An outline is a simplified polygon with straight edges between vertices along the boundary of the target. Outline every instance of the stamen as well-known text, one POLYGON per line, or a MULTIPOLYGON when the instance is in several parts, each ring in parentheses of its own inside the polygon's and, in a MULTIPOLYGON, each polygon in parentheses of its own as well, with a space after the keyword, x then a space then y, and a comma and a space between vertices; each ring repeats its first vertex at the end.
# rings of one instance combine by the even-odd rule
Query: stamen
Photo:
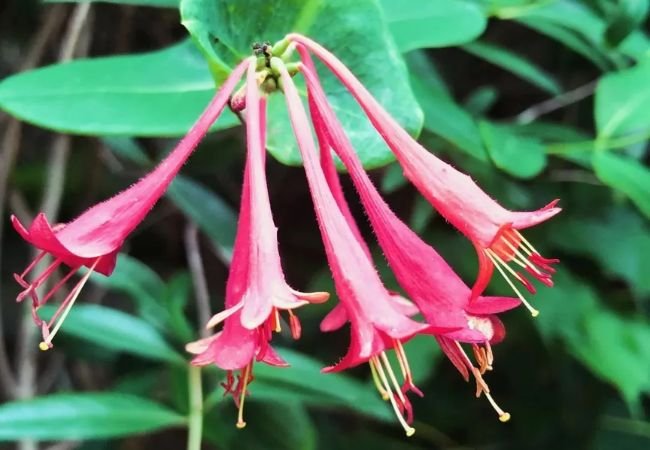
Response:
POLYGON ((27 276, 30 271, 42 260, 47 253, 45 251, 41 251, 36 257, 19 276, 22 280, 25 276, 27 276))
POLYGON ((381 352, 380 355, 390 379, 397 394, 399 398, 403 405, 407 405, 406 404, 408 400, 405 397, 401 390, 401 388, 398 382, 385 352, 381 352))
POLYGON ((243 383, 242 387, 240 391, 240 396, 238 408, 238 420, 235 426, 239 429, 246 427, 246 423, 243 419, 243 415, 245 398, 250 374, 251 367, 253 363, 249 363, 244 370, 243 379, 239 382, 243 383))
POLYGON ((502 266, 511 272, 516 278, 516 273, 498 256, 491 251, 490 249, 486 249, 486 253, 502 276, 517 295, 524 305, 530 312, 533 317, 537 317, 539 315, 539 311, 534 308, 528 303, 524 297, 520 292, 501 267, 502 266))
POLYGON ((372 359, 369 362, 369 364, 373 381, 382 398, 382 400, 386 401, 389 400, 389 396, 388 392, 384 389, 379 379, 375 365, 372 359))
POLYGON ((290 310, 288 310, 289 317, 289 321, 291 334, 293 339, 296 340, 300 339, 301 333, 301 324, 299 318, 290 310))
POLYGON ((491 344, 487 340, 484 344, 486 351, 487 361, 491 371, 492 367, 494 360, 494 356, 492 351, 491 344))
MULTIPOLYGON (((502 422, 507 422, 511 418, 510 414, 501 409, 492 397, 490 393, 490 390, 487 384, 484 380, 479 370, 474 366, 458 341, 455 342, 461 353, 467 366, 470 368, 476 380, 477 386, 476 396, 480 397, 481 393, 484 393, 486 397, 499 416, 499 420, 502 422)), ((492 353, 491 348, 486 346, 489 360, 492 360, 492 353)))
POLYGON ((492 406, 499 416, 499 420, 504 423, 509 421, 511 417, 511 415, 507 412, 500 408, 499 406, 492 397, 489 391, 485 391, 485 395, 488 400, 492 406))
POLYGON ((517 230, 512 229, 513 233, 524 243, 524 247, 522 248, 527 248, 531 252, 535 254, 539 255, 539 253, 525 237, 517 230))
POLYGON ((58 332, 83 288, 90 277, 101 258, 102 257, 98 257, 86 273, 63 301, 47 325, 48 334, 43 336, 43 341, 39 344, 39 348, 44 351, 52 348, 52 340, 58 332), (50 333, 49 328, 56 322, 56 324, 50 333))
POLYGON ((403 391, 407 388, 417 394, 418 396, 423 397, 424 395, 420 389, 414 384, 409 362, 402 344, 399 340, 395 339, 394 342, 396 355, 404 376, 404 382, 405 384, 402 389, 403 391))
POLYGON ((280 317, 279 312, 277 308, 274 308, 274 330, 276 333, 280 333, 281 331, 280 317))
POLYGON ((46 304, 49 299, 53 296, 55 292, 59 290, 65 283, 67 281, 78 271, 78 268, 72 268, 65 277, 60 280, 55 286, 51 288, 49 292, 41 299, 40 303, 41 305, 46 304))
POLYGON ((384 389, 387 392, 388 396, 397 418, 400 423, 405 431, 407 436, 411 436, 415 433, 415 429, 407 424, 405 420, 394 396, 390 388, 385 374, 382 367, 379 362, 379 359, 375 356, 371 358, 374 363, 376 367, 378 375, 380 379, 384 389))
POLYGON ((484 374, 487 369, 489 368, 489 364, 487 362, 487 357, 485 349, 484 349, 475 343, 473 343, 472 348, 474 355, 479 365, 480 374, 484 374))

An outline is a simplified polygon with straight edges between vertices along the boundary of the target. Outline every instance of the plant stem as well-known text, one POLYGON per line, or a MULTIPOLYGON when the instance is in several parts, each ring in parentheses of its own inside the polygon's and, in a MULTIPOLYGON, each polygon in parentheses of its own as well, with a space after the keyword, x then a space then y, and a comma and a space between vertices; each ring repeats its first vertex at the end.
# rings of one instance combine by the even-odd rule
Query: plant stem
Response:
POLYGON ((187 450, 200 450, 201 446, 203 422, 203 398, 202 389, 201 368, 190 365, 188 373, 189 401, 188 433, 187 450))

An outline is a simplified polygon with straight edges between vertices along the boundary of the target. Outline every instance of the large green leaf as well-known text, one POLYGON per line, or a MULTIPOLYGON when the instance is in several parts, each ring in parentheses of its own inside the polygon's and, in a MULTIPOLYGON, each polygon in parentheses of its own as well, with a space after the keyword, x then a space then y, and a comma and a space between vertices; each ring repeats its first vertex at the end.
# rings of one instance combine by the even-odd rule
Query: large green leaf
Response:
POLYGON ((650 241, 650 231, 646 222, 637 214, 633 211, 621 208, 617 208, 592 218, 581 218, 574 216, 568 216, 559 221, 553 221, 547 234, 552 245, 557 246, 566 252, 590 257, 598 262, 605 272, 626 281, 631 289, 638 296, 650 296, 650 241))
POLYGON ((604 309, 598 296, 592 288, 572 275, 566 269, 556 273, 554 289, 544 289, 537 293, 539 304, 543 305, 542 312, 536 322, 545 338, 559 338, 564 341, 571 353, 599 377, 615 385, 630 404, 635 403, 641 393, 650 391, 650 347, 646 344, 650 338, 650 324, 636 317, 626 318, 612 313, 604 309))
POLYGON ((211 240, 215 248, 224 261, 229 262, 232 254, 237 224, 237 218, 232 208, 215 194, 197 182, 189 178, 179 175, 170 186, 166 195, 190 218, 195 222, 198 226, 211 240))
POLYGON ((616 154, 610 151, 599 151, 594 155, 593 162, 595 173, 602 182, 626 194, 646 216, 650 217, 650 170, 639 162, 631 158, 616 154))
POLYGON ((24 401, 10 402, 0 406, 0 440, 8 441, 26 438, 38 440, 79 440, 83 439, 116 437, 143 433, 183 424, 185 419, 176 413, 160 405, 149 400, 129 395, 113 393, 73 393, 69 394, 56 394, 24 401))
MULTIPOLYGON (((98 305, 81 304, 74 307, 70 312, 61 329, 62 333, 73 336, 103 347, 113 350, 120 351, 155 360, 179 363, 183 363, 184 359, 172 349, 159 332, 150 324, 139 318, 118 310, 98 305)), ((55 308, 48 305, 41 308, 43 318, 50 318, 54 312, 55 308)))
MULTIPOLYGON (((333 0, 328 2, 293 0, 249 0, 234 2, 218 0, 183 0, 181 4, 182 20, 208 59, 216 77, 221 78, 237 63, 251 54, 251 44, 260 41, 278 41, 291 31, 301 32, 313 38, 334 52, 355 74, 398 121, 413 135, 418 135, 422 124, 422 114, 409 87, 404 64, 382 19, 380 10, 373 0, 360 0, 352 2, 345 0, 333 0)), ((391 152, 372 128, 361 109, 333 75, 321 71, 323 84, 334 110, 338 115, 366 167, 378 167, 386 164, 394 159, 391 152)), ((301 163, 287 114, 282 95, 271 95, 269 103, 269 150, 282 163, 296 165, 301 163)))
POLYGON ((439 136, 469 155, 482 161, 487 161, 487 157, 478 127, 471 115, 446 95, 438 90, 429 88, 421 77, 412 77, 411 83, 425 115, 424 125, 426 130, 439 136))
POLYGON ((385 420, 390 420, 391 416, 388 405, 382 401, 379 395, 373 388, 345 375, 336 373, 328 374, 322 373, 323 363, 294 351, 283 349, 279 352, 292 367, 287 368, 278 368, 260 364, 256 365, 254 373, 256 379, 280 388, 280 396, 276 395, 271 396, 274 392, 266 391, 260 386, 257 390, 252 384, 251 393, 262 398, 275 399, 282 396, 285 389, 281 389, 283 385, 301 397, 295 397, 304 401, 308 404, 318 406, 321 402, 325 405, 340 405, 370 416, 385 420))
POLYGON ((522 178, 530 178, 539 174, 546 165, 545 149, 541 142, 533 138, 521 136, 515 133, 513 129, 507 126, 491 123, 487 121, 480 121, 479 128, 489 155, 496 166, 512 175, 522 178))
MULTIPOLYGON (((66 132, 85 134, 147 136, 176 136, 185 134, 215 93, 215 85, 205 62, 190 42, 184 42, 163 50, 139 55, 117 56, 80 60, 51 66, 17 74, 0 82, 0 108, 21 119, 40 126, 66 132)), ((226 110, 217 123, 217 128, 229 128, 238 123, 233 114, 226 110)))
POLYGON ((603 138, 640 131, 650 131, 650 85, 648 81, 650 77, 650 59, 636 66, 636 67, 608 75, 602 78, 598 84, 595 96, 595 119, 599 139, 603 138))
POLYGON ((487 24, 487 19, 477 4, 460 0, 422 0, 414 1, 392 0, 381 0, 386 21, 399 49, 404 52, 419 48, 444 47, 457 45, 472 41, 483 33, 487 24))
POLYGON ((605 34, 606 41, 613 46, 618 46, 624 39, 644 22, 648 14, 650 3, 648 0, 620 0, 617 6, 609 21, 605 34))
POLYGON ((136 5, 158 7, 167 7, 174 8, 178 7, 180 0, 43 0, 44 2, 49 3, 84 3, 95 2, 110 3, 123 4, 136 5))
POLYGON ((561 88, 552 76, 523 57, 504 48, 494 45, 481 42, 475 42, 462 46, 464 50, 474 55, 501 67, 549 93, 557 95, 561 92, 561 88))
POLYGON ((160 327, 164 325, 165 310, 161 303, 165 290, 165 285, 161 278, 150 268, 140 261, 128 255, 121 253, 118 257, 117 265, 113 273, 108 277, 94 273, 89 280, 99 285, 115 291, 126 293, 136 304, 139 314, 149 322, 160 327))
MULTIPOLYGON (((544 32, 548 30, 555 31, 561 30, 568 31, 588 45, 588 47, 582 47, 595 61, 602 58, 616 60, 620 55, 605 43, 605 35, 607 24, 604 19, 600 17, 584 2, 573 0, 557 0, 548 2, 539 7, 521 8, 520 13, 514 14, 517 20, 527 25, 542 25, 540 31, 544 32)), ((650 41, 643 33, 638 31, 630 34, 618 47, 621 53, 636 59, 641 59, 648 55, 650 48, 650 41)), ((550 33, 549 36, 571 46, 579 41, 565 39, 568 35, 550 33)), ((575 50, 580 51, 580 47, 571 47, 575 50)))

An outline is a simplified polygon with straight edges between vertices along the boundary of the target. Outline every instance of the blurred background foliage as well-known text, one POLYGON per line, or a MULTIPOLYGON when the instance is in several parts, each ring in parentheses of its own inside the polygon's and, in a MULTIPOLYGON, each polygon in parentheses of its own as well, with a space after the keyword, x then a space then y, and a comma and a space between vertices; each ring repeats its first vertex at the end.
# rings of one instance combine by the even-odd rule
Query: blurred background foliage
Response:
MULTIPOLYGON (((243 164, 243 132, 232 115, 222 117, 154 211, 134 235, 111 278, 96 277, 70 315, 53 351, 38 353, 30 317, 14 300, 19 288, 11 277, 28 263, 30 249, 9 229, 9 211, 27 220, 41 209, 64 221, 133 182, 169 150, 197 116, 230 64, 210 42, 212 32, 245 48, 261 32, 271 41, 292 30, 314 35, 363 76, 408 129, 435 153, 466 171, 503 204, 513 209, 531 209, 560 197, 563 214, 529 233, 543 253, 563 260, 553 289, 542 288, 533 301, 542 314, 534 320, 520 309, 505 316, 509 337, 495 349, 496 365, 488 380, 497 399, 514 417, 501 425, 485 400, 478 400, 429 338, 417 338, 406 346, 423 398, 414 400, 417 435, 406 440, 387 406, 372 389, 366 367, 328 376, 318 372, 346 351, 347 331, 321 335, 317 324, 333 303, 301 309, 303 336, 298 343, 283 335, 276 338, 291 369, 256 366, 245 430, 236 430, 233 402, 222 399, 219 370, 204 370, 205 419, 204 448, 226 449, 618 449, 649 449, 650 335, 650 172, 647 140, 650 135, 650 41, 646 33, 648 0, 503 0, 259 1, 183 0, 182 18, 216 12, 202 24, 185 22, 209 63, 187 38, 176 0, 129 0, 67 4, 18 0, 0 2, 0 138, 0 206, 2 330, 0 448, 175 449, 184 447, 188 410, 188 373, 183 344, 199 335, 195 297, 197 245, 207 279, 213 313, 220 310, 236 223, 243 164)), ((294 143, 277 109, 278 120, 270 141, 269 185, 287 278, 297 289, 332 288, 302 171, 296 165, 294 143)), ((362 158, 396 210, 470 282, 476 272, 475 251, 412 190, 347 98, 331 87, 334 102, 348 114, 362 158)), ((395 286, 378 250, 375 258, 388 286, 395 286)), ((370 239, 369 230, 357 203, 352 202, 360 224, 370 239)), ((497 279, 489 288, 492 293, 509 292, 497 279)))

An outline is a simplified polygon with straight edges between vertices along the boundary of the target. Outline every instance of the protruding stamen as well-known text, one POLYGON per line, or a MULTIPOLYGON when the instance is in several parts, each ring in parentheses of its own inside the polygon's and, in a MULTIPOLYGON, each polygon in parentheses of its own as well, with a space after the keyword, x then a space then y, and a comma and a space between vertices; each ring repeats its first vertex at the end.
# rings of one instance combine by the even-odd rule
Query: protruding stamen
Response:
POLYGON ((375 385, 383 400, 385 401, 389 400, 389 394, 384 388, 378 376, 374 361, 371 359, 369 362, 369 364, 371 371, 372 378, 375 385))
POLYGON ((400 423, 405 431, 407 436, 411 436, 415 433, 415 429, 407 424, 403 416, 398 404, 392 391, 380 362, 376 356, 371 358, 371 362, 375 364, 377 371, 377 373, 385 391, 387 392, 388 396, 397 418, 400 423))
POLYGON ((63 301, 48 323, 46 327, 48 330, 48 335, 43 335, 44 340, 39 345, 40 350, 46 350, 52 347, 52 341, 58 332, 86 283, 90 277, 101 258, 102 257, 98 257, 86 273, 63 301), (49 330, 53 324, 56 324, 50 333, 49 330))
POLYGON ((404 379, 404 385, 402 391, 410 390, 418 395, 418 396, 423 397, 424 395, 420 389, 415 386, 412 375, 409 362, 406 353, 402 344, 399 340, 395 339, 394 342, 396 355, 402 371, 404 379))
POLYGON ((402 404, 406 404, 407 400, 402 392, 399 384, 393 371, 387 356, 385 352, 381 352, 380 355, 382 361, 388 374, 390 380, 402 404))
POLYGON ((41 251, 36 257, 19 276, 23 280, 29 273, 44 257, 47 253, 45 251, 41 251))
POLYGON ((281 328, 280 317, 279 312, 277 308, 274 308, 273 312, 274 322, 274 330, 277 334, 281 332, 281 328))
MULTIPOLYGON (((454 341, 459 349, 464 361, 468 368, 470 368, 475 378, 477 386, 476 395, 478 398, 483 393, 486 397, 499 416, 499 420, 502 422, 507 422, 510 418, 510 414, 501 409, 491 396, 489 387, 482 377, 480 370, 473 366, 473 365, 469 358, 458 341, 454 341)), ((488 343, 486 346, 486 358, 491 361, 493 358, 491 348, 488 343)))
POLYGON ((296 340, 300 339, 301 333, 301 324, 299 318, 290 310, 288 310, 289 317, 289 321, 291 334, 293 339, 296 340))
POLYGON ((240 381, 241 385, 240 392, 240 398, 238 404, 238 419, 236 425, 237 429, 241 429, 246 426, 246 422, 243 420, 243 416, 244 406, 247 389, 252 363, 249 363, 244 370, 243 377, 240 381))
POLYGON ((511 231, 522 241, 524 245, 523 248, 529 251, 526 253, 531 253, 539 255, 539 253, 525 237, 517 230, 512 229, 514 230, 511 231))
POLYGON ((506 412, 501 408, 499 406, 492 397, 489 391, 485 391, 485 395, 488 400, 492 406, 499 416, 499 420, 504 423, 509 421, 511 417, 511 415, 507 412, 506 412))
POLYGON ((46 304, 49 299, 78 271, 78 268, 73 268, 58 282, 50 290, 41 300, 40 303, 41 305, 46 304))
POLYGON ((487 341, 483 344, 485 345, 487 361, 491 371, 491 369, 494 361, 494 356, 492 350, 491 344, 487 341))
POLYGON ((497 269, 525 306, 530 312, 533 317, 539 316, 539 311, 532 307, 519 290, 510 279, 502 268, 503 267, 505 268, 516 276, 516 273, 497 255, 489 249, 486 249, 486 253, 493 263, 497 269))

